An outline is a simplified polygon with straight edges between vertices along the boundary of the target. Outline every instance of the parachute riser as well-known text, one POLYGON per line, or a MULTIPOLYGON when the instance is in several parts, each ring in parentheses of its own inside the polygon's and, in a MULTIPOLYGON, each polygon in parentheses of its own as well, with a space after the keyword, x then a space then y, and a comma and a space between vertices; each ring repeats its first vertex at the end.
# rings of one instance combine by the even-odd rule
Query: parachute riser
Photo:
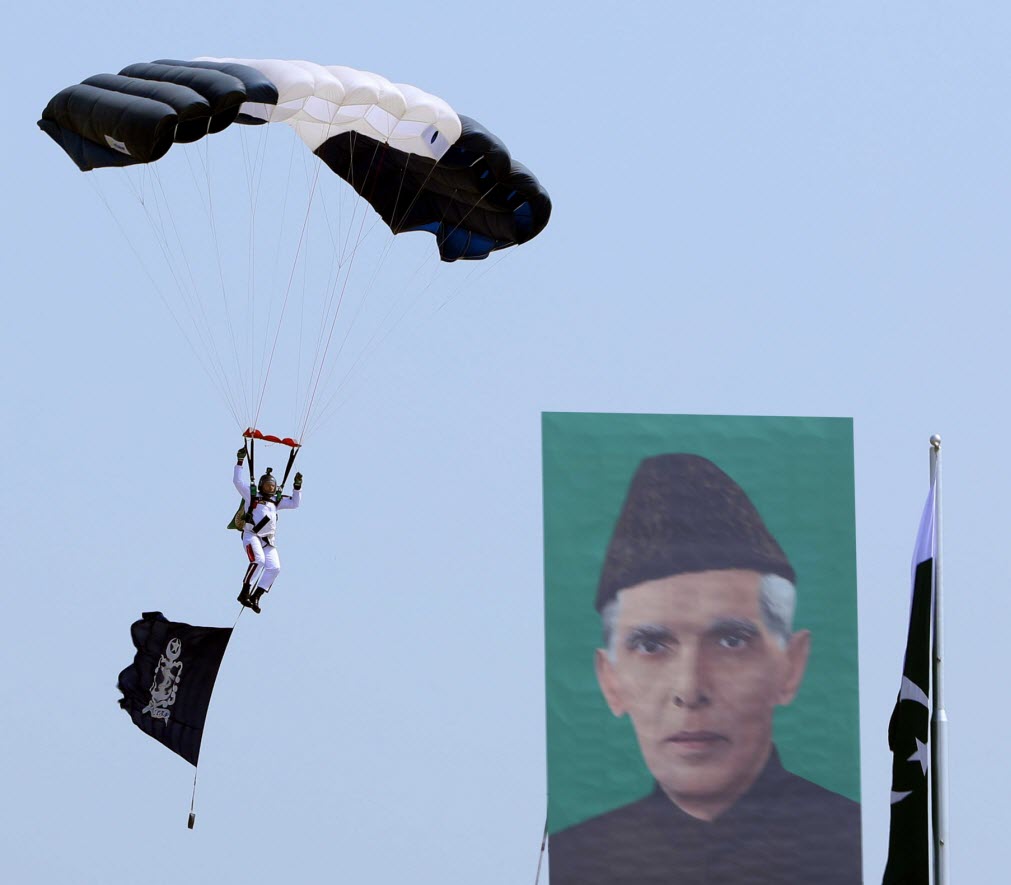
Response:
POLYGON ((254 454, 255 439, 249 438, 248 444, 244 436, 244 447, 246 448, 248 464, 250 483, 251 487, 255 487, 254 454))
POLYGON ((288 479, 296 457, 300 447, 293 447, 290 452, 282 480, 278 490, 279 494, 283 491, 285 485, 288 479))

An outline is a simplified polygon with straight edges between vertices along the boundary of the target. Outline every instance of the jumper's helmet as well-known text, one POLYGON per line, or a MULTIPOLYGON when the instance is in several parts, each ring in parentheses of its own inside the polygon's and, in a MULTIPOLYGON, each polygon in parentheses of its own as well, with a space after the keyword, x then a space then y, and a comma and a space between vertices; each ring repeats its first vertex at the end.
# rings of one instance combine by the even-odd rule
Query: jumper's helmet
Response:
POLYGON ((275 495, 277 491, 277 483, 276 479, 272 474, 272 468, 267 468, 266 473, 259 478, 258 485, 258 490, 261 495, 265 497, 271 497, 275 495))

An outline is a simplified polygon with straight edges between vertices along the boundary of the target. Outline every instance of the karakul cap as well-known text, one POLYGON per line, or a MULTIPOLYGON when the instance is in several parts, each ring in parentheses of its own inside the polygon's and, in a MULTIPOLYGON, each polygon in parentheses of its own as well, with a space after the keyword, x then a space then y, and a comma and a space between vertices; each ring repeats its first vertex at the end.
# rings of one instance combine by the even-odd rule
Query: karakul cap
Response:
POLYGON ((724 569, 748 569, 764 574, 776 574, 795 584, 795 571, 745 492, 734 480, 708 459, 694 454, 662 454, 644 459, 636 470, 611 538, 602 570, 596 600, 598 612, 623 589, 648 581, 685 573, 724 569))

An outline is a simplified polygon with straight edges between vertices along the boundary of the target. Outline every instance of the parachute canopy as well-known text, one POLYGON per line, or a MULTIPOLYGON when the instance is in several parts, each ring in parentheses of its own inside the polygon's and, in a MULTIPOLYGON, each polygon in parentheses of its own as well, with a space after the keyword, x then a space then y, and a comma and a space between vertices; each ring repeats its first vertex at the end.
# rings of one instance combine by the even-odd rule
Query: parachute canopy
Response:
POLYGON ((425 230, 435 235, 442 260, 480 259, 497 250, 528 241, 546 226, 552 209, 549 195, 530 171, 512 159, 504 143, 476 121, 455 112, 445 101, 408 84, 393 83, 379 75, 340 66, 326 66, 304 61, 199 58, 191 61, 165 60, 130 65, 117 74, 98 74, 57 93, 46 106, 38 125, 60 145, 82 171, 155 162, 175 143, 191 143, 236 124, 253 125, 283 122, 291 126, 308 148, 370 203, 394 233, 425 230))

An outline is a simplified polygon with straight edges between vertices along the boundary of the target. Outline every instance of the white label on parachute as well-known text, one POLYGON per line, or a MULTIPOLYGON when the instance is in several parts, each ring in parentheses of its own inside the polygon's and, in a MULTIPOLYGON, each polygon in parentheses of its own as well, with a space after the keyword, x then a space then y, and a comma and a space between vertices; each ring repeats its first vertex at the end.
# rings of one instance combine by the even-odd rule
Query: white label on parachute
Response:
POLYGON ((182 649, 181 641, 173 637, 168 643, 164 654, 160 656, 158 667, 155 672, 150 691, 150 702, 141 712, 150 714, 153 718, 167 721, 170 717, 169 707, 173 705, 176 699, 183 663, 178 660, 182 649))
POLYGON ((132 156, 124 143, 115 139, 108 135, 104 136, 109 146, 115 150, 128 156, 132 156))

